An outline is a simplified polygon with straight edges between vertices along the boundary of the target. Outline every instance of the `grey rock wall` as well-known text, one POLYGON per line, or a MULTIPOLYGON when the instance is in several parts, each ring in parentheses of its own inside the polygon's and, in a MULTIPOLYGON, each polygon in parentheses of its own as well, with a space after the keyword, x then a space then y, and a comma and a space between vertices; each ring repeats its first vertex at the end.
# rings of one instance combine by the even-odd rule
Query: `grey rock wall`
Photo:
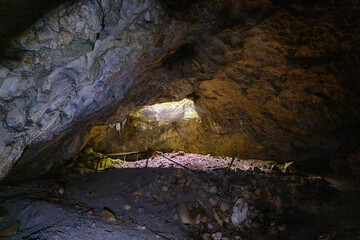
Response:
POLYGON ((161 30, 164 14, 160 5, 153 0, 84 0, 71 4, 66 4, 59 7, 39 21, 30 29, 13 42, 12 51, 23 53, 20 61, 7 61, 0 65, 0 109, 1 113, 0 130, 0 178, 4 177, 9 170, 21 155, 25 147, 35 142, 45 142, 50 140, 77 121, 115 103, 124 96, 137 74, 141 74, 141 68, 136 72, 132 71, 141 63, 146 65, 145 61, 141 62, 140 58, 145 51, 150 51, 158 34, 161 30))

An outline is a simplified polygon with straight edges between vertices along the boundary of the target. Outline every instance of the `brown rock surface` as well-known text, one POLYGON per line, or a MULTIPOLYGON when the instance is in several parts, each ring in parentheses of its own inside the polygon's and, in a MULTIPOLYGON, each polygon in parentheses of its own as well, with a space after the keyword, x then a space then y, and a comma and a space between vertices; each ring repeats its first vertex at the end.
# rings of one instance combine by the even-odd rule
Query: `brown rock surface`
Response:
MULTIPOLYGON (((244 17, 243 22, 202 37, 201 44, 195 40, 193 47, 194 55, 172 63, 171 68, 167 66, 158 69, 148 76, 121 101, 117 111, 110 118, 112 123, 124 118, 123 105, 132 104, 133 98, 141 105, 150 104, 159 101, 173 101, 188 97, 193 98, 202 122, 188 121, 177 122, 165 127, 154 126, 144 132, 139 126, 147 124, 146 120, 128 117, 124 126, 118 131, 110 127, 106 128, 107 136, 103 136, 104 132, 92 135, 88 144, 102 151, 139 150, 149 146, 158 150, 183 150, 189 152, 230 156, 236 153, 239 157, 286 161, 295 161, 328 159, 335 153, 350 134, 352 128, 358 124, 360 116, 357 106, 359 106, 359 57, 355 42, 359 41, 358 36, 352 36, 346 29, 359 32, 352 19, 342 20, 333 16, 337 10, 328 4, 307 4, 295 3, 286 7, 275 8, 270 14, 260 20, 253 16, 244 17), (151 95, 147 92, 151 88, 151 95)), ((262 11, 273 6, 268 2, 264 1, 262 11)))

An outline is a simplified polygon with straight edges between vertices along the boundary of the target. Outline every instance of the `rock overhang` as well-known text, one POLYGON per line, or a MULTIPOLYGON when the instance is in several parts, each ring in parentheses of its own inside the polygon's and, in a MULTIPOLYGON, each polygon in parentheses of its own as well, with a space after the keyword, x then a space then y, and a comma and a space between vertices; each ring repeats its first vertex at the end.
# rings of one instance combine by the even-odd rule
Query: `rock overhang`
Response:
MULTIPOLYGON (((346 7, 320 4, 312 6, 304 3, 283 6, 271 1, 256 1, 249 5, 235 3, 231 1, 196 2, 185 6, 166 6, 156 1, 92 1, 88 0, 60 6, 57 11, 50 13, 14 42, 14 48, 25 50, 20 60, 7 60, 0 71, 1 110, 3 114, 1 126, 2 177, 22 154, 21 163, 37 161, 40 152, 49 156, 41 162, 54 164, 52 158, 60 162, 74 155, 85 145, 88 134, 87 126, 111 123, 112 114, 124 119, 135 107, 161 102, 163 98, 180 100, 192 94, 197 96, 196 103, 202 110, 207 131, 219 132, 224 137, 215 139, 219 144, 228 145, 229 141, 238 143, 218 154, 228 154, 235 146, 243 157, 283 160, 303 160, 328 158, 346 143, 348 136, 355 135, 349 130, 359 122, 359 113, 356 109, 360 100, 356 93, 359 72, 356 67, 356 44, 359 40, 346 29, 359 30, 351 19, 344 20, 329 17, 336 8, 346 14, 346 7), (184 46, 191 46, 189 54, 179 54, 184 46), (223 19, 220 15, 230 10, 231 17, 223 19), (300 12, 310 13, 308 17, 301 17, 300 12), (69 144, 76 141, 73 149, 69 144), (64 140, 65 136, 74 140, 64 140)), ((201 147, 206 151, 211 145, 201 147)))

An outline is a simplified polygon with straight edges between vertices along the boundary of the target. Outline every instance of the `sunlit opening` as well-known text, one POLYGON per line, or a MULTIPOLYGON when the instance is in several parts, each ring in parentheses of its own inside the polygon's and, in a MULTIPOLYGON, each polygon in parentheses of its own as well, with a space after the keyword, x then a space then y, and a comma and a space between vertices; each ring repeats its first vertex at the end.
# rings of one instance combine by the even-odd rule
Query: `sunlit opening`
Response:
POLYGON ((196 110, 195 104, 192 100, 188 99, 184 99, 177 102, 169 102, 151 105, 145 106, 141 109, 133 114, 132 115, 133 117, 142 118, 146 118, 150 121, 156 121, 160 125, 162 125, 185 120, 196 119, 200 122, 200 118, 196 110))

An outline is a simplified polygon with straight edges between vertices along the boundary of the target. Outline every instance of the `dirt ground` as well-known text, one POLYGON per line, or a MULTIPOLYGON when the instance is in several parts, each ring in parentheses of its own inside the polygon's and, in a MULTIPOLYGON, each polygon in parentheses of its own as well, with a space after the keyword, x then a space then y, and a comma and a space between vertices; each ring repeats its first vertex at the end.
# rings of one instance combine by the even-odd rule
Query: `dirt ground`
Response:
POLYGON ((360 239, 360 195, 358 189, 339 189, 320 176, 307 175, 287 166, 276 166, 270 162, 236 159, 229 173, 226 170, 232 158, 213 157, 179 152, 151 157, 146 168, 146 159, 126 164, 117 169, 109 169, 98 173, 76 174, 60 179, 38 179, 16 184, 0 185, 0 235, 2 239, 174 239, 322 239, 360 239), (190 169, 185 169, 169 160, 173 160, 190 169))

